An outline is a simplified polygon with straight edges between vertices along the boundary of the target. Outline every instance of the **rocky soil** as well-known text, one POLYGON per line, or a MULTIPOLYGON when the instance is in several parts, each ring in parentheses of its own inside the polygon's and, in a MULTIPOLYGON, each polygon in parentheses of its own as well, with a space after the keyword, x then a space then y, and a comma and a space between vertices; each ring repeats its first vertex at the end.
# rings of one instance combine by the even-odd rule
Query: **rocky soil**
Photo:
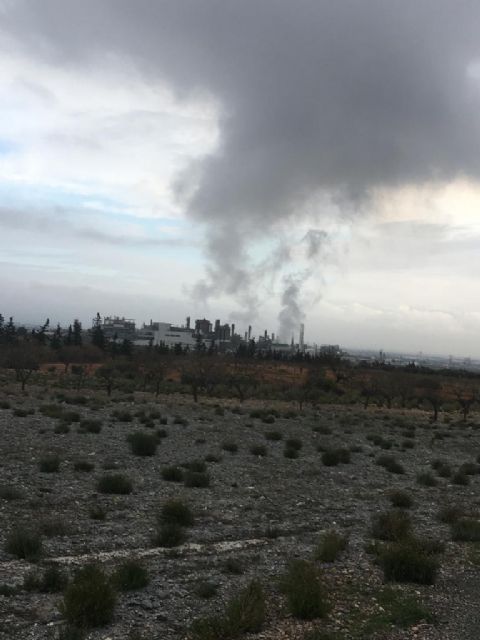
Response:
POLYGON ((415 500, 411 513, 416 533, 446 541, 439 578, 434 586, 400 585, 394 588, 416 595, 435 615, 435 623, 422 622, 403 629, 392 626, 375 631, 373 639, 477 640, 480 636, 480 549, 472 543, 451 542, 450 527, 437 521, 439 507, 460 502, 476 513, 480 504, 480 475, 471 475, 468 486, 455 485, 450 478, 438 478, 436 487, 417 484, 417 473, 429 470, 434 457, 447 461, 453 469, 466 462, 474 462, 480 452, 480 427, 474 420, 466 425, 459 422, 431 424, 428 415, 418 411, 325 407, 286 417, 293 407, 279 403, 264 405, 278 412, 268 423, 249 414, 261 405, 210 400, 194 404, 189 398, 173 396, 155 398, 146 394, 109 400, 104 396, 86 394, 86 405, 67 404, 52 393, 32 388, 24 395, 4 392, 5 408, 0 410, 0 486, 19 490, 18 499, 0 498, 0 589, 0 639, 57 639, 64 624, 58 607, 63 595, 23 590, 24 577, 30 572, 55 563, 72 575, 77 567, 97 560, 110 572, 125 558, 142 558, 151 580, 143 590, 120 594, 113 625, 90 632, 89 640, 134 638, 168 640, 186 638, 193 619, 223 610, 226 601, 254 577, 261 580, 267 593, 268 619, 264 631, 249 638, 301 640, 311 627, 341 632, 340 638, 357 638, 366 620, 380 612, 377 598, 384 576, 366 547, 371 540, 370 524, 373 514, 390 509, 388 494, 392 488, 406 489, 415 500), (311 558, 323 532, 332 528, 348 536, 349 546, 336 562, 320 564, 332 607, 328 618, 315 624, 297 621, 289 615, 277 581, 290 558, 311 558), (173 549, 152 546, 159 507, 172 496, 188 502, 196 515, 186 543, 173 549), (43 530, 43 556, 36 565, 16 558, 5 551, 6 535, 19 523, 43 530), (207 463, 211 486, 193 489, 161 478, 162 468, 204 459, 209 453, 217 455, 220 461, 207 463), (52 403, 103 423, 100 433, 82 433, 77 422, 71 422, 68 433, 55 433, 60 420, 42 415, 40 406, 52 403), (126 436, 137 430, 153 432, 165 429, 154 457, 133 456, 126 436), (128 495, 104 495, 97 491, 97 481, 104 473, 121 472, 133 480, 133 492, 128 495), (319 448, 347 447, 351 452, 351 463, 325 467, 319 448), (394 475, 375 463, 379 454, 394 454, 406 472, 394 475), (38 466, 43 456, 56 452, 61 460, 59 472, 45 473, 38 466), (285 441, 290 437, 302 441, 297 459, 284 457, 285 441), (219 586, 215 595, 207 600, 198 595, 199 584, 207 581, 219 586), (141 411, 159 413, 152 424, 144 425, 133 415, 141 411), (92 472, 74 471, 74 463, 80 459, 94 463, 92 472), (238 575, 227 572, 226 561, 235 558, 243 570, 238 575), (388 451, 366 438, 377 434, 392 445, 388 451), (91 519, 91 507, 101 507, 107 515, 103 521, 91 519), (130 413, 132 421, 124 422, 112 416, 114 410, 130 413), (253 445, 266 445, 265 458, 251 453, 253 445), (222 449, 227 441, 239 445, 236 454, 222 449), (268 440, 264 434, 278 430, 282 440, 268 440), (17 408, 34 410, 27 416, 14 416, 17 408))

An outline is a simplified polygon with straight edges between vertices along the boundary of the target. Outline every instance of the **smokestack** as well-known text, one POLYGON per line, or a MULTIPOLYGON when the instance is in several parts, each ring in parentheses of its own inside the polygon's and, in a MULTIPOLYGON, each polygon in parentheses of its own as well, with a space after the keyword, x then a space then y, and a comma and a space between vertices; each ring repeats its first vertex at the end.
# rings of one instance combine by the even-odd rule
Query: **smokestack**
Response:
POLYGON ((304 349, 304 330, 305 328, 303 322, 300 326, 299 347, 301 351, 305 350, 304 349))
POLYGON ((251 325, 249 325, 248 330, 248 338, 250 341, 251 337, 252 329, 251 325))
POLYGON ((275 342, 275 333, 272 332, 271 338, 272 342, 275 342))
POLYGON ((235 324, 232 324, 231 327, 231 336, 232 338, 235 334, 235 324))
POLYGON ((247 331, 245 331, 244 338, 244 339, 246 343, 248 338, 247 337, 247 334, 248 336, 247 331))
POLYGON ((267 340, 268 338, 268 334, 267 329, 265 329, 264 334, 264 339, 267 340))
POLYGON ((190 329, 190 326, 191 320, 190 316, 187 316, 186 321, 186 328, 189 329, 190 329))

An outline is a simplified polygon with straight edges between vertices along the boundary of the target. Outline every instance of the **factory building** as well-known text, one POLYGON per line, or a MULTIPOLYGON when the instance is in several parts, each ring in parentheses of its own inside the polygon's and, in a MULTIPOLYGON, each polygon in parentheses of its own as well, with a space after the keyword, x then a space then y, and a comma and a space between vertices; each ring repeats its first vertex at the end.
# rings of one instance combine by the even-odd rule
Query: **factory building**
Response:
POLYGON ((120 341, 127 340, 135 341, 136 335, 136 330, 135 321, 131 319, 121 318, 117 316, 105 317, 101 328, 106 339, 110 341, 116 340, 120 341))

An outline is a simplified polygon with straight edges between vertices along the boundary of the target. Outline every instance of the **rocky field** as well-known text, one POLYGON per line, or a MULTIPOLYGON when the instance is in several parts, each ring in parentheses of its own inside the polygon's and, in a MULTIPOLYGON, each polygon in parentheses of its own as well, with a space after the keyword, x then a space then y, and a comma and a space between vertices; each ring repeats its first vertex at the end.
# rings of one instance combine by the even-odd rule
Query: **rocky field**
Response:
POLYGON ((206 640, 234 637, 311 640, 361 638, 455 640, 479 639, 480 558, 479 483, 480 426, 475 419, 463 424, 456 415, 433 424, 423 412, 328 406, 296 413, 290 405, 204 401, 196 404, 181 395, 156 398, 147 394, 109 399, 101 394, 61 394, 33 388, 24 396, 11 391, 0 397, 0 639, 60 639, 171 640, 179 638, 206 640), (109 622, 80 631, 71 603, 77 570, 94 563, 107 588, 115 586, 109 622), (400 562, 424 562, 421 569, 388 564, 392 553, 416 549, 420 555, 400 562), (257 621, 233 626, 232 602, 239 604, 244 619, 257 615, 257 621), (316 600, 312 609, 294 605, 305 584, 306 598, 316 600), (130 565, 132 575, 122 583, 120 569, 130 565), (216 628, 229 617, 230 625, 216 628))

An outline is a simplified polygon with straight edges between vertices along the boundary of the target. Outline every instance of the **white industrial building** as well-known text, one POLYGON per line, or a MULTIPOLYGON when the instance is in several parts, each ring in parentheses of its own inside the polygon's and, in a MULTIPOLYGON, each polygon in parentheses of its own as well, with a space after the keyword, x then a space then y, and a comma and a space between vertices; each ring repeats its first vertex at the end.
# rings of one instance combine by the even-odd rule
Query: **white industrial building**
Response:
POLYGON ((193 329, 185 327, 176 327, 168 323, 157 322, 159 323, 155 323, 155 330, 153 331, 154 339, 153 345, 158 345, 163 344, 169 347, 172 347, 179 343, 184 348, 188 347, 188 348, 193 349, 196 344, 196 340, 193 329))

